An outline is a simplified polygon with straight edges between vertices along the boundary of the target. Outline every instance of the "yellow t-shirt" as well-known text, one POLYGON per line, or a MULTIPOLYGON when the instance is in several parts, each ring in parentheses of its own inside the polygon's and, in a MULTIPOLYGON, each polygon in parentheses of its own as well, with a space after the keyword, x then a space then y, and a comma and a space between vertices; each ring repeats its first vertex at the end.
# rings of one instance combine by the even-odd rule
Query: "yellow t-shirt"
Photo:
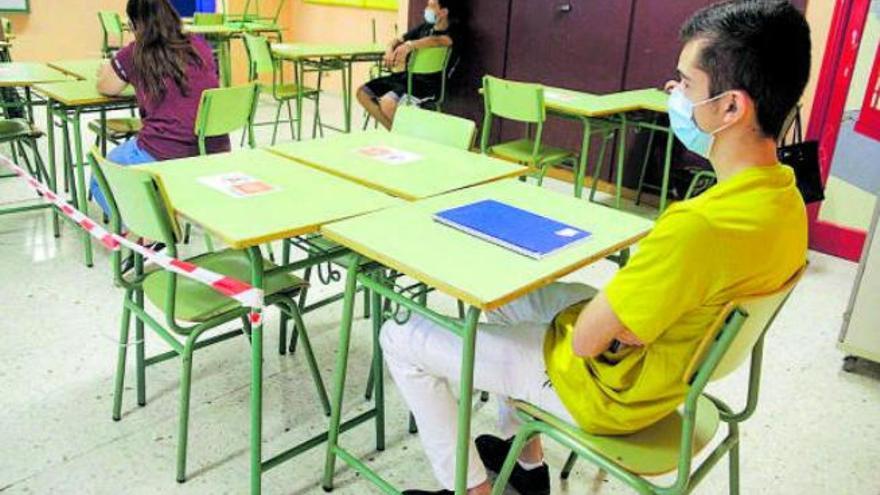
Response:
POLYGON ((769 292, 782 286, 805 262, 807 247, 807 218, 803 201, 797 189, 793 172, 788 166, 751 167, 720 183, 696 198, 673 205, 662 215, 625 268, 619 271, 604 291, 613 310, 624 325, 644 343, 644 347, 626 347, 586 360, 575 355, 572 346, 573 328, 583 303, 569 308, 558 315, 545 340, 544 353, 548 374, 564 405, 583 429, 596 434, 623 434, 642 429, 665 417, 682 403, 687 389, 682 375, 703 336, 726 303, 739 297, 769 292))

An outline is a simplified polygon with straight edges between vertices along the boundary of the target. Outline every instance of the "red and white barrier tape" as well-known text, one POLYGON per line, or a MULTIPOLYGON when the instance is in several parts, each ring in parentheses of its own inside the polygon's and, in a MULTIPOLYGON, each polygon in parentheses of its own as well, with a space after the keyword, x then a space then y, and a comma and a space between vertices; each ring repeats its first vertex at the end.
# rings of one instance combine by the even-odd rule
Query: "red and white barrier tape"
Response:
MULTIPOLYGON (((117 251, 123 246, 140 254, 145 258, 168 270, 211 287, 219 293, 235 300, 250 308, 259 309, 263 308, 263 294, 261 290, 237 279, 216 273, 191 263, 173 258, 160 252, 156 252, 121 236, 109 232, 87 216, 62 199, 55 193, 5 156, 0 153, 0 162, 10 167, 16 175, 23 179, 31 189, 41 194, 42 198, 54 204, 59 210, 111 251, 117 251)), ((261 320, 259 312, 252 312, 250 316, 252 324, 259 324, 261 320)))

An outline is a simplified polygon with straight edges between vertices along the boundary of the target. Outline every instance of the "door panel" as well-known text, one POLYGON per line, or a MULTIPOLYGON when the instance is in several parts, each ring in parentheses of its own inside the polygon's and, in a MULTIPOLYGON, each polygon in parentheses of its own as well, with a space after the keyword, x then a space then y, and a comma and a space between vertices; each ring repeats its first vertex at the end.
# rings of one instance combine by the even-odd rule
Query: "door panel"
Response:
MULTIPOLYGON (((633 0, 512 0, 511 11, 509 48, 507 54, 507 78, 596 93, 608 93, 620 90, 622 85, 629 25, 633 0)), ((544 142, 574 150, 579 150, 582 133, 581 126, 571 121, 551 118, 545 127, 544 142)), ((522 136, 521 126, 505 126, 503 133, 504 139, 513 139, 522 136)))

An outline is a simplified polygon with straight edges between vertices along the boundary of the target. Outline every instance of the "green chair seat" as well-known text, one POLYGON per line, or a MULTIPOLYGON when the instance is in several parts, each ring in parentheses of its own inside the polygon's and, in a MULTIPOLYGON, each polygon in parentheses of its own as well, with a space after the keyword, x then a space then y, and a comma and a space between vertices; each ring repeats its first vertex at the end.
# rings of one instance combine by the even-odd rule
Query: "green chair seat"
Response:
POLYGON ((489 154, 508 160, 537 166, 545 164, 555 164, 563 161, 573 155, 571 151, 561 148, 546 145, 542 145, 537 155, 533 159, 533 153, 534 141, 527 139, 522 139, 494 145, 488 148, 489 154))
POLYGON ((0 120, 0 142, 4 142, 26 137, 32 137, 37 138, 42 135, 41 131, 33 127, 27 120, 19 118, 13 118, 11 119, 4 119, 0 120))
MULTIPOLYGON (((556 428, 569 431, 574 434, 575 438, 591 449, 627 470, 640 475, 653 476, 667 473, 676 469, 680 458, 682 423, 683 417, 681 411, 675 411, 650 427, 629 435, 617 436, 595 435, 589 434, 527 403, 516 402, 517 409, 556 428)), ((698 401, 695 423, 693 448, 695 453, 699 452, 714 438, 720 423, 719 411, 713 402, 702 395, 698 401)))
MULTIPOLYGON (((114 118, 106 120, 106 129, 108 136, 112 139, 124 139, 132 136, 138 133, 143 127, 141 119, 133 117, 128 118, 114 118)), ((89 129, 96 134, 101 134, 102 130, 100 120, 94 120, 89 123, 89 129)))
MULTIPOLYGON (((183 277, 178 277, 177 282, 175 317, 180 320, 194 322, 202 322, 238 307, 239 303, 218 293, 208 286, 183 277)), ((220 274, 230 276, 236 279, 246 281, 251 279, 250 261, 245 251, 225 250, 205 254, 186 260, 220 274)), ((297 291, 307 285, 305 281, 289 273, 268 273, 276 265, 264 259, 264 269, 267 273, 264 278, 264 293, 266 297, 281 293, 297 291)), ((148 275, 143 284, 146 297, 157 307, 164 307, 168 286, 169 271, 159 271, 148 275)))

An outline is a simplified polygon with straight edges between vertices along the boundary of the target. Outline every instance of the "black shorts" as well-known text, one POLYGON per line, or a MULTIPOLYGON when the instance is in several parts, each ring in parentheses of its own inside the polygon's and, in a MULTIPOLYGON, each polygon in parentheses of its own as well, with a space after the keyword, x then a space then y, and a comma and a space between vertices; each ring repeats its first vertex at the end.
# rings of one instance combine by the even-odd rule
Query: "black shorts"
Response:
MULTIPOLYGON (((367 82, 364 87, 370 96, 377 100, 387 95, 398 102, 407 92, 407 74, 403 72, 381 77, 367 82)), ((427 101, 439 99, 441 84, 441 75, 417 75, 413 77, 413 94, 411 95, 421 101, 427 101)))

